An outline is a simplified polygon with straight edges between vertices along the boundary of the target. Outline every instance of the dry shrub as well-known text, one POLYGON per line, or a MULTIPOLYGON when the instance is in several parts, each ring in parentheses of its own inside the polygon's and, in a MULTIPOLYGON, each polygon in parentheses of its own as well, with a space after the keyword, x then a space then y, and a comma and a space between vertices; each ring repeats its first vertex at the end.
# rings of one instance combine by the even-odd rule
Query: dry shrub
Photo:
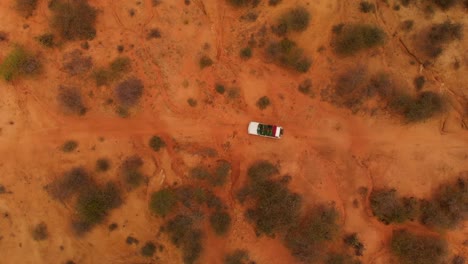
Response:
POLYGON ((296 7, 289 10, 282 14, 278 20, 276 25, 272 27, 273 32, 280 36, 284 36, 286 34, 291 31, 300 32, 304 31, 308 28, 310 21, 310 15, 307 9, 303 7, 296 7))
POLYGON ((108 159, 104 158, 101 158, 96 161, 96 170, 99 172, 104 172, 109 170, 110 168, 110 162, 108 159))
POLYGON ((127 57, 118 57, 110 63, 108 68, 99 68, 93 72, 93 76, 95 80, 97 86, 107 85, 114 81, 119 80, 123 75, 131 70, 131 60, 127 57))
POLYGON ((95 25, 97 13, 96 9, 88 4, 86 0, 67 1, 59 0, 55 0, 50 6, 53 13, 52 22, 51 21, 52 26, 63 39, 68 40, 90 40, 95 38, 96 34, 95 25))
POLYGON ((83 102, 81 92, 77 87, 61 86, 59 86, 59 89, 57 99, 59 103, 60 106, 68 113, 74 114, 83 115, 85 114, 87 110, 83 102))
POLYGON ((33 238, 35 241, 39 241, 46 240, 48 236, 48 234, 47 225, 43 222, 41 222, 34 227, 31 233, 33 238))
POLYGON ((22 16, 26 18, 30 17, 33 13, 37 7, 38 0, 15 0, 15 8, 18 13, 22 16))
POLYGON ((348 56, 353 55, 363 50, 369 49, 375 47, 380 46, 384 44, 386 35, 382 29, 377 26, 373 25, 359 24, 349 24, 344 26, 334 37, 332 44, 336 53, 340 55, 348 56))
POLYGON ((284 39, 278 42, 272 42, 266 49, 266 55, 268 59, 274 62, 283 67, 288 68, 294 70, 298 72, 304 73, 308 71, 311 65, 311 60, 305 56, 303 50, 297 46, 295 42, 288 39, 284 39))
POLYGON ((147 257, 152 257, 154 254, 156 250, 156 248, 155 244, 151 242, 148 242, 142 247, 140 252, 142 256, 147 257))
POLYGON ((49 33, 46 33, 41 35, 37 37, 36 36, 36 40, 43 46, 47 48, 51 48, 55 46, 56 45, 54 35, 49 33))
POLYGON ((13 50, 5 57, 0 65, 0 75, 7 81, 11 81, 19 77, 26 76, 32 76, 37 75, 42 71, 42 66, 40 62, 37 57, 27 50, 20 46, 15 46, 13 50))
POLYGON ((153 150, 157 152, 158 151, 166 146, 166 144, 162 138, 158 136, 152 136, 149 141, 149 145, 153 150))
POLYGON ((231 218, 229 214, 225 211, 215 211, 210 217, 210 223, 212 228, 217 235, 221 236, 226 234, 229 229, 231 225, 231 218))
POLYGON ((214 186, 223 186, 226 182, 231 171, 231 165, 228 161, 222 160, 220 161, 219 161, 216 167, 213 175, 211 179, 210 180, 211 185, 214 186))
POLYGON ((245 250, 239 250, 239 249, 230 253, 224 257, 224 264, 247 264, 252 263, 249 257, 249 255, 247 251, 245 250))
POLYGON ((94 184, 87 171, 82 167, 75 167, 63 173, 62 177, 57 179, 47 186, 47 190, 50 195, 55 199, 62 200, 66 200, 70 198, 75 194, 83 191, 90 186, 94 185, 94 184))
POLYGON ((201 69, 203 69, 207 67, 209 67, 213 65, 213 60, 209 57, 205 55, 201 57, 199 61, 199 65, 201 69))
POLYGON ((418 235, 412 233, 405 230, 398 230, 393 232, 393 235, 391 241, 391 251, 399 260, 403 264, 438 264, 442 262, 447 253, 447 245, 445 241, 437 237, 418 235))
POLYGON ((443 98, 438 94, 430 91, 420 93, 416 98, 412 97, 403 93, 395 95, 391 100, 389 104, 391 109, 395 112, 403 116, 407 122, 419 122, 424 121, 444 111, 445 109, 445 102, 443 98))
POLYGON ((431 58, 435 58, 442 54, 444 46, 456 40, 461 40, 463 37, 463 28, 462 24, 458 23, 451 23, 450 21, 446 21, 439 24, 433 24, 429 30, 423 36, 421 40, 420 44, 424 53, 431 58))
POLYGON ((84 56, 81 50, 77 49, 63 55, 63 67, 64 71, 68 73, 70 76, 74 76, 80 74, 86 73, 87 72, 91 69, 93 65, 91 56, 84 56))
POLYGON ((143 94, 143 90, 144 86, 142 81, 139 79, 132 77, 118 84, 115 89, 115 94, 118 101, 121 105, 128 107, 133 106, 138 103, 140 99, 143 94))
POLYGON ((172 212, 176 205, 178 200, 174 190, 167 188, 165 188, 153 193, 150 200, 149 207, 151 211, 155 214, 159 216, 164 217, 172 212))
POLYGON ((260 2, 260 0, 227 0, 227 2, 235 7, 242 7, 253 6, 253 7, 257 6, 260 2))
POLYGON ((258 99, 256 104, 259 109, 262 110, 266 109, 270 104, 270 99, 266 96, 264 96, 258 99))
POLYGON ((141 171, 141 167, 144 165, 143 161, 140 157, 135 155, 136 156, 131 156, 125 159, 122 165, 121 172, 121 173, 126 184, 128 184, 131 188, 135 188, 139 186, 144 182, 145 178, 141 171))
POLYGON ((186 264, 191 264, 195 262, 200 256, 203 250, 203 246, 202 242, 203 234, 201 230, 194 227, 194 221, 192 217, 185 215, 178 215, 167 223, 166 228, 169 234, 172 243, 179 248, 181 248, 182 252, 183 262, 186 264))
POLYGON ((386 224, 395 223, 401 223, 408 220, 413 220, 417 217, 418 213, 418 201, 414 198, 406 198, 398 197, 395 189, 383 189, 379 190, 373 190, 370 196, 370 202, 373 213, 378 219, 386 224))
POLYGON ((73 140, 69 140, 67 141, 63 144, 61 148, 63 152, 69 153, 70 152, 74 151, 78 146, 78 142, 73 140))
POLYGON ((326 258, 325 264, 361 264, 361 262, 360 261, 345 253, 330 253, 326 258))

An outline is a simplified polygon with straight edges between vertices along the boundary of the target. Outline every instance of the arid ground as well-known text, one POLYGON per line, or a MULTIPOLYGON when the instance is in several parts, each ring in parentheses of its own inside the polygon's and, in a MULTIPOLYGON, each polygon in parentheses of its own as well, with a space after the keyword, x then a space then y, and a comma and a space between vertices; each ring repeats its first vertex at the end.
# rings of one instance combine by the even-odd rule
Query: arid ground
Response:
MULTIPOLYGON (((0 89, 0 263, 253 263, 261 264, 306 263, 410 263, 392 250, 394 231, 403 229, 421 236, 436 237, 445 243, 440 263, 458 263, 468 256, 468 186, 468 128, 468 16, 466 2, 460 1, 450 8, 442 8, 429 1, 369 0, 370 12, 363 12, 361 2, 353 0, 277 1, 176 0, 88 0, 89 6, 95 9, 94 35, 67 37, 54 22, 55 2, 81 2, 39 0, 30 15, 18 11, 17 0, 1 0, 0 5, 0 63, 4 63, 0 89), (249 182, 248 169, 258 161, 267 161, 277 169, 276 174, 288 176, 287 190, 301 198, 301 213, 322 204, 335 210, 337 230, 325 233, 325 241, 320 241, 320 258, 303 258, 285 245, 289 233, 284 227, 262 234, 246 208, 255 205, 255 197, 247 205, 238 200, 239 193, 249 182), (429 201, 440 186, 458 180, 464 191, 457 201, 462 204, 454 222, 447 228, 417 218, 385 223, 379 220, 372 205, 372 191, 395 189, 398 196, 429 201), (76 190, 112 182, 120 192, 119 202, 83 230, 79 230, 81 193, 69 198, 53 192, 61 178, 73 168, 81 168, 90 179, 76 190), (194 185, 217 196, 230 219, 229 229, 220 236, 210 227, 209 205, 194 209, 179 199, 178 207, 162 216, 150 210, 153 194, 165 188, 172 191, 194 185), (385 76, 385 80, 374 86, 415 98, 426 91, 442 102, 440 109, 416 118, 406 116, 412 108, 395 110, 387 92, 376 91, 381 95, 369 95, 361 90, 370 91, 375 76, 385 76), (382 41, 370 47, 340 53, 336 45, 337 34, 351 25, 376 25, 381 31, 382 41), (174 237, 187 235, 167 232, 167 223, 178 214, 191 215, 201 235, 201 252, 190 260, 183 255, 188 246, 174 241, 174 237), (27 50, 40 66, 35 74, 28 74, 28 67, 10 76, 5 75, 7 57, 15 49, 27 50), (442 41, 436 55, 425 50, 431 26, 446 22, 462 25, 449 41, 442 41), (195 167, 211 170, 221 161, 229 162, 229 174, 224 183, 214 187, 193 177, 195 167), (307 27, 280 31, 276 25, 285 12, 298 7, 309 12, 307 27), (279 140, 247 135, 247 125, 251 120, 284 127, 284 136, 279 140), (276 57, 271 44, 287 39, 308 64, 305 68, 289 57, 276 57), (98 84, 99 70, 103 73, 116 58, 124 58, 127 64, 119 74, 107 76, 98 84), (358 255, 343 240, 346 234, 357 234, 363 249, 358 255), (125 168, 129 157, 138 160, 134 175, 143 177, 129 183, 125 168), (225 257, 236 250, 242 250, 249 256, 236 262, 229 262, 225 257), (123 95, 118 91, 125 83, 143 88, 123 95), (344 258, 335 262, 329 256, 335 251, 344 258), (416 77, 424 78, 423 87, 415 88, 416 77), (153 149, 149 143, 154 136, 161 145, 153 149), (149 241, 157 250, 141 251, 149 241), (45 33, 53 37, 53 41, 39 40, 45 33), (358 92, 338 87, 357 86, 358 92)), ((439 263, 436 257, 432 262, 416 259, 411 263, 439 263)))

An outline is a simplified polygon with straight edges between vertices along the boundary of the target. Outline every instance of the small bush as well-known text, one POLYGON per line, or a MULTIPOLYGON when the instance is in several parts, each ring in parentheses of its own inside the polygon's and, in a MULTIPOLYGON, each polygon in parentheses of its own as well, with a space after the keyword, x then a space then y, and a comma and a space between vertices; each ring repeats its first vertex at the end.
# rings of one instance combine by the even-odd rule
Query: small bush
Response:
POLYGON ((282 0, 269 0, 268 3, 270 6, 275 6, 279 4, 279 2, 280 4, 282 0))
POLYGON ((128 72, 131 68, 131 60, 127 57, 118 57, 112 61, 110 65, 111 77, 113 79, 117 79, 124 73, 128 72))
POLYGON ((153 150, 157 152, 158 151, 166 146, 165 142, 164 141, 161 137, 157 136, 153 136, 149 141, 149 145, 153 150))
POLYGON ((63 56, 63 68, 69 75, 74 76, 76 75, 85 73, 89 71, 92 67, 93 66, 92 59, 90 56, 84 56, 81 50, 76 49, 74 51, 67 53, 63 56))
POLYGON ((379 220, 387 224, 394 223, 401 223, 408 220, 413 220, 417 216, 418 210, 418 204, 416 199, 412 198, 403 198, 397 197, 396 190, 394 189, 383 189, 379 190, 373 190, 370 196, 370 202, 373 213, 379 220))
POLYGON ((118 84, 115 89, 115 94, 118 101, 121 105, 128 107, 133 106, 138 103, 143 93, 144 86, 142 81, 140 79, 134 78, 130 78, 118 84))
POLYGON ((312 81, 311 79, 307 79, 305 80, 299 84, 298 88, 299 92, 304 93, 302 94, 308 95, 312 94, 312 81))
POLYGON ((87 111, 85 106, 83 102, 81 93, 79 89, 75 87, 60 86, 57 98, 58 101, 60 106, 68 113, 73 114, 84 115, 87 111))
POLYGON ((56 44, 55 45, 54 35, 49 33, 45 33, 37 37, 36 39, 41 45, 45 47, 50 48, 54 47, 56 44))
POLYGON ((62 149, 63 152, 67 152, 68 153, 74 151, 78 146, 78 142, 77 142, 73 140, 68 140, 70 141, 67 141, 63 144, 61 149, 62 149))
POLYGON ((408 32, 412 30, 414 25, 414 21, 412 20, 404 20, 401 24, 401 26, 400 26, 404 31, 408 32))
POLYGON ((225 93, 225 89, 224 85, 220 84, 216 84, 215 87, 216 92, 220 94, 224 94, 225 93))
POLYGON ((445 10, 446 10, 456 5, 458 1, 459 0, 432 0, 432 2, 442 9, 445 10))
POLYGON ((442 53, 444 45, 449 43, 453 41, 462 39, 463 35, 463 28, 462 24, 458 23, 452 23, 449 21, 445 21, 447 22, 432 25, 432 26, 426 36, 422 42, 423 47, 422 48, 426 55, 432 58, 436 58, 442 53))
POLYGON ((259 98, 256 104, 259 109, 262 110, 266 109, 270 104, 270 101, 268 97, 266 96, 262 96, 264 97, 259 98))
POLYGON ((355 255, 358 256, 362 256, 363 254, 364 248, 365 250, 363 243, 360 242, 356 233, 352 233, 354 234, 347 235, 344 239, 345 244, 352 247, 355 251, 355 255))
POLYGON ((212 177, 210 172, 203 166, 199 166, 192 168, 190 172, 191 177, 201 180, 203 180, 208 179, 212 177))
POLYGON ((16 1, 15 6, 16 11, 22 16, 26 18, 30 17, 33 13, 37 7, 38 0, 14 0, 16 1))
POLYGON ((216 211, 210 217, 210 222, 211 226, 217 235, 222 235, 226 234, 230 227, 231 223, 231 219, 230 215, 226 212, 222 212, 216 211))
POLYGON ((257 161, 251 166, 249 168, 247 173, 249 177, 252 181, 261 181, 266 179, 278 173, 279 171, 277 167, 271 163, 267 161, 257 161))
POLYGON ((47 225, 43 222, 41 222, 33 228, 32 232, 32 236, 35 241, 39 241, 46 240, 48 236, 48 234, 47 225))
POLYGON ((160 29, 153 28, 155 29, 151 29, 147 36, 147 39, 156 39, 161 38, 161 34, 159 30, 160 29))
POLYGON ((109 170, 110 168, 110 162, 108 159, 104 158, 101 158, 96 161, 96 170, 99 172, 104 172, 109 170))
POLYGON ((393 235, 391 241, 391 252, 399 259, 402 264, 437 264, 442 262, 447 252, 447 246, 445 241, 435 237, 417 235, 404 230, 393 231, 393 235))
POLYGON ((96 34, 95 25, 97 13, 97 10, 89 5, 86 0, 70 1, 63 1, 59 0, 54 2, 50 7, 53 13, 52 26, 63 39, 68 40, 90 40, 95 38, 96 34))
POLYGON ((364 13, 368 13, 376 11, 375 10, 375 5, 367 1, 361 1, 359 7, 360 11, 364 13))
POLYGON ((225 256, 224 260, 224 264, 249 264, 253 262, 250 262, 250 261, 248 252, 244 250, 235 250, 235 251, 225 256))
POLYGON ((209 67, 213 65, 213 60, 209 57, 205 55, 201 57, 199 61, 199 65, 201 69, 203 69, 207 67, 209 67))
POLYGON ((427 91, 428 92, 423 92, 415 99, 404 94, 397 95, 391 100, 390 105, 391 109, 400 114, 404 117, 407 122, 418 122, 426 120, 440 113, 444 110, 444 102, 442 98, 439 94, 433 92, 427 91))
POLYGON ((307 29, 309 25, 310 21, 310 15, 308 11, 303 7, 297 7, 287 11, 281 15, 276 26, 273 27, 273 31, 278 35, 282 36, 286 34, 291 31, 297 32, 301 32, 307 29))
POLYGON ((107 85, 110 83, 112 78, 111 77, 112 75, 110 71, 104 68, 99 68, 93 72, 93 77, 97 86, 99 87, 100 86, 107 85))
POLYGON ((54 199, 63 200, 70 198, 71 196, 75 194, 83 191, 90 186, 94 184, 93 183, 87 172, 84 168, 80 167, 74 167, 64 173, 62 177, 56 180, 49 185, 48 185, 47 189, 49 193, 54 199))
POLYGON ((142 247, 140 252, 142 256, 147 257, 152 257, 154 254, 156 250, 156 246, 152 242, 148 242, 142 247))
POLYGON ((165 217, 167 215, 173 210, 177 203, 177 198, 173 190, 166 188, 153 193, 151 197, 150 204, 149 203, 150 210, 154 213, 159 216, 165 217))
POLYGON ((454 256, 451 263, 454 264, 465 264, 465 258, 463 256, 457 255, 455 256, 454 256))
POLYGON ((326 264, 361 264, 361 262, 360 261, 355 259, 351 256, 347 254, 334 253, 330 253, 327 257, 325 263, 326 264))
POLYGON ((419 76, 414 79, 414 85, 417 91, 420 91, 424 86, 426 81, 424 76, 419 76))
POLYGON ((101 187, 87 187, 87 190, 80 194, 77 200, 76 204, 76 208, 77 216, 80 222, 86 224, 90 226, 100 223, 105 217, 108 213, 109 210, 116 208, 121 205, 122 201, 121 199, 120 192, 115 184, 109 181, 105 186, 101 187))
POLYGON ((385 41, 385 34, 383 30, 376 26, 372 25, 354 24, 346 25, 340 33, 336 34, 332 44, 333 44, 336 54, 347 56, 352 55, 360 51, 371 48, 383 45, 385 41))
POLYGON ((187 99, 187 101, 188 105, 192 107, 196 107, 198 103, 197 100, 194 99, 194 98, 191 98, 187 99))
POLYGON ((311 65, 311 61, 303 55, 303 50, 298 47, 296 43, 288 39, 284 39, 279 42, 273 42, 267 47, 266 52, 267 58, 280 65, 281 66, 292 69, 298 72, 304 73, 308 71, 311 65))
POLYGON ((194 228, 194 223, 192 218, 188 216, 184 215, 178 215, 168 222, 166 226, 171 240, 174 245, 182 249, 183 262, 186 264, 191 264, 195 262, 200 256, 203 249, 202 240, 203 235, 201 230, 194 228))
POLYGON ((260 0, 227 0, 227 2, 235 7, 245 7, 250 5, 254 6, 258 5, 259 1, 260 0))
POLYGON ((138 187, 142 184, 145 179, 144 175, 140 172, 140 170, 143 165, 143 160, 138 156, 132 156, 125 159, 122 165, 121 171, 125 182, 132 188, 134 188, 138 187))
POLYGON ((241 49, 240 53, 240 57, 245 60, 250 59, 252 56, 252 49, 250 47, 246 47, 246 48, 241 49))
POLYGON ((214 186, 222 186, 225 184, 231 170, 231 166, 229 162, 222 160, 216 166, 214 174, 210 180, 210 183, 214 186))
POLYGON ((20 46, 17 46, 5 57, 0 65, 0 75, 7 81, 11 81, 19 77, 26 76, 33 76, 38 74, 41 72, 42 66, 39 60, 28 51, 20 46))

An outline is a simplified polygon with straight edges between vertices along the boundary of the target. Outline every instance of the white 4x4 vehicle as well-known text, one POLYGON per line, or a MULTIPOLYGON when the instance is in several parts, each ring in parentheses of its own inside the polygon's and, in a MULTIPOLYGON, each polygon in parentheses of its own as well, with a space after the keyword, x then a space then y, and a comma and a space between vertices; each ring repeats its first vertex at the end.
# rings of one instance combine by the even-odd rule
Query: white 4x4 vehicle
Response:
POLYGON ((263 124, 256 122, 250 122, 248 128, 248 133, 252 135, 255 135, 279 139, 283 134, 283 128, 279 126, 269 125, 263 124))

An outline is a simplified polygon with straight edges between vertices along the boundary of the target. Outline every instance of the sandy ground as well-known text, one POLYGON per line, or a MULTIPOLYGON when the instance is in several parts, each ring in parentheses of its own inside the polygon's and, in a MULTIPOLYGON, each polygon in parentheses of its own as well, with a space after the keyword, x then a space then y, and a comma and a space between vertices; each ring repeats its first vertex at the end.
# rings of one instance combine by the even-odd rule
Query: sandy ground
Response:
MULTIPOLYGON (((141 104, 125 119, 117 116, 114 107, 105 104, 105 100, 112 96, 112 87, 97 88, 89 76, 68 77, 60 68, 63 54, 80 47, 80 42, 67 43, 58 49, 48 50, 40 47, 33 37, 47 31, 50 14, 46 1, 42 1, 34 16, 25 20, 12 11, 12 1, 0 1, 1 30, 8 33, 9 42, 0 42, 0 61, 15 42, 39 52, 45 63, 45 75, 39 78, 0 84, 0 182, 8 192, 0 195, 0 263, 65 263, 68 259, 80 263, 180 263, 180 252, 156 234, 162 221, 150 215, 146 205, 151 192, 168 183, 187 181, 187 169, 203 159, 199 151, 209 147, 217 151, 217 158, 229 160, 234 165, 230 186, 234 190, 242 185, 248 165, 260 157, 278 163, 282 174, 294 175, 290 186, 310 204, 333 201, 339 210, 345 232, 358 232, 366 248, 362 263, 390 264, 387 243, 392 229, 373 218, 368 206, 358 193, 357 188, 394 187, 404 195, 426 198, 437 185, 453 178, 468 168, 468 133, 463 124, 463 111, 467 111, 467 40, 451 45, 433 67, 422 69, 402 46, 402 41, 410 47, 413 35, 399 32, 399 22, 410 17, 415 20, 415 31, 432 23, 421 13, 411 13, 407 8, 397 12, 378 1, 376 14, 364 15, 357 10, 358 1, 328 0, 286 2, 276 7, 261 6, 257 23, 240 22, 239 17, 245 13, 216 0, 197 0, 186 6, 182 1, 166 1, 154 8, 150 1, 94 1, 90 4, 99 8, 96 39, 89 42, 90 48, 86 53, 93 57, 95 66, 106 65, 118 55, 116 45, 125 45, 124 54, 132 59, 133 71, 129 74, 144 80, 145 90, 141 104), (413 78, 420 72, 428 78, 427 88, 450 96, 454 110, 422 124, 406 125, 382 112, 373 115, 362 113, 354 115, 320 100, 319 91, 331 86, 333 74, 362 64, 373 70, 387 70, 412 91, 413 78), (81 239, 73 235, 69 222, 73 207, 53 201, 43 188, 63 171, 75 165, 93 168, 96 158, 108 157, 113 165, 111 171, 99 176, 98 182, 116 178, 118 166, 123 158, 138 153, 145 161, 144 170, 150 179, 147 186, 126 194, 124 205, 111 213, 104 223, 81 239), (314 60, 309 73, 299 75, 265 62, 258 49, 249 61, 240 60, 238 54, 250 35, 269 23, 282 11, 299 3, 307 7, 312 13, 311 25, 305 33, 292 36, 314 60), (380 24, 390 37, 383 48, 344 59, 335 57, 329 47, 332 25, 351 21, 380 24), (85 101, 90 110, 84 117, 62 115, 56 100, 58 84, 78 85, 86 96, 85 101), (282 125, 285 129, 284 139, 272 140, 246 135, 246 125, 253 120, 282 125), (138 238, 140 245, 149 240, 163 242, 167 249, 154 260, 141 258, 138 246, 125 244, 128 235, 138 238), (240 89, 240 98, 230 101, 214 91, 216 81, 240 89), (30 228, 42 221, 46 222, 50 234, 47 240, 38 242, 31 239, 30 228), (154 153, 146 146, 151 135, 161 135, 169 145, 163 152, 154 153), (297 85, 306 78, 312 78, 315 98, 307 97, 297 91, 297 85), (78 152, 64 154, 59 148, 69 138, 79 142, 78 152), (214 66, 202 70, 198 66, 198 58, 204 53, 214 59, 214 66), (256 99, 267 94, 273 103, 262 112, 255 105, 256 99), (163 38, 147 40, 146 35, 151 28, 158 28, 163 38), (113 222, 119 223, 116 231, 108 232, 107 225, 113 222), (199 104, 193 108, 187 104, 187 98, 195 98, 199 104), (454 61, 460 61, 460 69, 453 70, 454 61), (128 11, 133 8, 136 16, 130 17, 128 11), (358 206, 352 204, 357 198, 358 206)), ((227 239, 221 240, 209 233, 200 263, 219 263, 225 252, 240 248, 248 249, 252 258, 259 263, 296 263, 278 240, 256 237, 253 228, 243 220, 243 208, 233 202, 233 227, 227 239)), ((446 233, 452 253, 468 256, 468 248, 462 244, 468 237, 467 223, 455 231, 446 233)), ((449 14, 451 19, 468 25, 468 17, 462 9, 449 14)), ((431 21, 444 21, 448 15, 440 12, 431 21)))

